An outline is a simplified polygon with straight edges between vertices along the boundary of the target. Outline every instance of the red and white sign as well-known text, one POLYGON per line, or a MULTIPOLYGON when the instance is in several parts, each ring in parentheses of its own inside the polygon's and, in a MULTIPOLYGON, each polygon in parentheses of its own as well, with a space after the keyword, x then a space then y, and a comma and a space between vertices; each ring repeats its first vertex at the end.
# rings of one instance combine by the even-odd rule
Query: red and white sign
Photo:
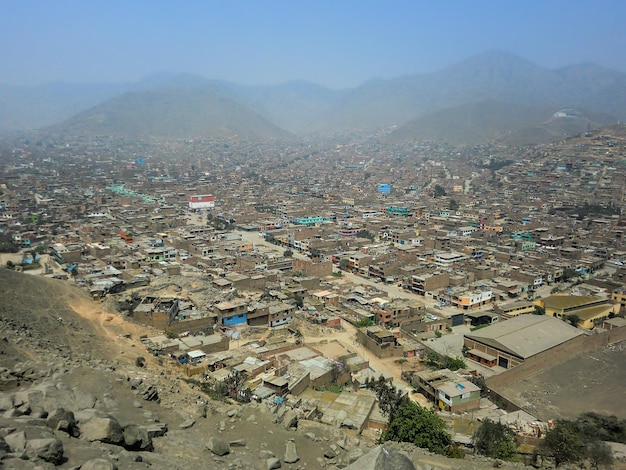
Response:
POLYGON ((215 197, 212 195, 195 195, 191 196, 188 196, 189 209, 207 209, 215 207, 215 197))

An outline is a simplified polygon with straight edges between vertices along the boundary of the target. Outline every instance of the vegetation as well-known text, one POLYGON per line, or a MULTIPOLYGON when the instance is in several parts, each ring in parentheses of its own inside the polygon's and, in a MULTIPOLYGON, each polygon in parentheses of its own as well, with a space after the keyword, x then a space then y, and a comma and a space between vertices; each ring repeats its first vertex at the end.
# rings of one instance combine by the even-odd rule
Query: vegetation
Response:
POLYGON ((209 379, 202 382, 190 379, 189 382, 197 386, 212 399, 216 400, 223 401, 229 398, 242 403, 246 403, 250 401, 252 393, 247 384, 247 377, 245 373, 233 373, 225 379, 221 381, 213 379, 209 379))
POLYGON ((577 327, 578 323, 580 322, 580 318, 579 316, 575 314, 571 314, 564 317, 564 319, 572 325, 572 326, 577 327))
POLYGON ((294 253, 293 252, 291 249, 288 249, 283 252, 283 256, 287 258, 288 257, 292 257, 294 253))
POLYGON ((575 269, 568 267, 566 268, 565 268, 561 277, 561 281, 565 282, 576 277, 580 277, 580 273, 575 270, 575 269))
POLYGON ((492 421, 488 417, 475 432, 472 437, 472 441, 478 454, 484 455, 488 457, 506 460, 512 460, 517 454, 517 447, 514 431, 506 425, 501 423, 492 421))
POLYGON ((536 315, 545 315, 545 308, 541 306, 537 305, 534 306, 534 310, 532 313, 536 315))
POLYGON ((347 268, 349 264, 349 260, 346 258, 344 258, 340 260, 339 265, 340 269, 347 269, 347 268))
POLYGON ((372 326, 374 325, 374 320, 370 318, 361 318, 354 324, 356 327, 361 328, 372 326))
POLYGON ((465 360, 461 357, 453 358, 447 356, 443 356, 433 351, 429 351, 426 358, 426 362, 428 366, 434 369, 442 369, 446 368, 452 371, 454 371, 465 368, 466 366, 465 360))
POLYGON ((420 448, 425 448, 432 452, 444 455, 451 455, 453 451, 452 439, 450 435, 446 430, 445 422, 432 411, 417 404, 411 401, 406 400, 398 407, 389 423, 387 430, 382 434, 382 441, 409 442, 420 448))
POLYGON ((164 332, 164 335, 169 339, 174 339, 178 337, 178 335, 176 332, 169 330, 168 330, 164 332))
POLYGON ((146 365, 146 361, 144 357, 140 356, 135 359, 135 365, 140 368, 144 368, 146 365))
POLYGON ((573 421, 565 420, 558 420, 554 428, 547 433, 545 438, 537 450, 538 454, 544 457, 552 458, 557 467, 564 463, 577 463, 587 459, 593 467, 610 465, 613 460, 612 452, 606 441, 612 441, 626 443, 626 420, 619 420, 614 416, 607 416, 594 413, 585 413, 573 421))
POLYGON ((434 188, 434 197, 439 197, 446 196, 447 193, 443 187, 437 184, 434 188))

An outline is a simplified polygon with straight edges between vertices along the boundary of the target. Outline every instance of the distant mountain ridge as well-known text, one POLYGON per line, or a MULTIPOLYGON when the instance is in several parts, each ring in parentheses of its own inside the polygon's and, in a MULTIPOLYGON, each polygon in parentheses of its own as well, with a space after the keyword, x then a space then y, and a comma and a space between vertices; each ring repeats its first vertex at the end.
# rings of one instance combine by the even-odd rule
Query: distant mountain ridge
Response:
POLYGON ((126 93, 87 110, 60 124, 49 128, 51 132, 75 135, 121 135, 134 138, 156 137, 173 139, 207 137, 226 137, 235 136, 265 140, 276 139, 286 140, 293 137, 290 133, 274 125, 259 115, 228 98, 208 90, 186 90, 176 89, 126 93))
POLYGON ((611 116, 582 110, 564 109, 555 105, 540 105, 528 106, 491 100, 465 104, 426 114, 410 121, 392 132, 388 137, 388 141, 395 142, 410 140, 443 140, 453 144, 475 144, 494 140, 515 145, 549 142, 585 132, 590 129, 613 123, 615 119, 611 116))
MULTIPOLYGON (((418 118, 448 109, 480 102, 498 102, 524 106, 572 107, 622 120, 626 119, 626 74, 590 64, 573 65, 552 71, 505 52, 491 51, 465 60, 434 73, 414 75, 387 80, 375 80, 351 89, 336 91, 304 81, 295 81, 273 86, 245 86, 188 74, 162 74, 150 76, 139 82, 113 85, 77 85, 61 84, 31 88, 0 86, 0 129, 26 129, 55 124, 111 99, 108 110, 114 114, 112 106, 124 106, 119 96, 129 92, 143 93, 167 90, 185 90, 179 97, 197 93, 201 102, 203 93, 212 93, 255 113, 277 126, 293 133, 325 134, 339 131, 370 130, 395 126, 401 127, 418 118)), ((152 133, 146 127, 143 132, 154 134, 167 131, 158 126, 152 133)), ((244 134, 244 126, 239 126, 239 133, 244 134)), ((182 121, 177 125, 185 128, 186 122, 182 121)), ((512 127, 501 132, 515 132, 512 127)), ((200 129, 192 123, 191 128, 200 129)), ((405 138, 416 138, 407 134, 405 138)))

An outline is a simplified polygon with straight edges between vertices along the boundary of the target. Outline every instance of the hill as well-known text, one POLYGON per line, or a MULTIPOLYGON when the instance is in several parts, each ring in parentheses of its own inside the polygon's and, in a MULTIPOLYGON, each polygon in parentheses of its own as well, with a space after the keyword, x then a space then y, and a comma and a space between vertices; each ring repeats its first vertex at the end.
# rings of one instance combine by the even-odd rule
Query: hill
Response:
POLYGON ((626 75, 595 66, 576 66, 553 71, 543 68, 509 53, 492 51, 471 58, 437 72, 367 83, 353 90, 334 107, 319 117, 312 126, 312 130, 321 131, 335 129, 366 129, 400 125, 425 114, 462 105, 484 101, 500 101, 513 104, 565 107, 569 106, 580 107, 624 119, 626 99, 626 75))
MULTIPOLYGON (((283 404, 261 403, 236 404, 226 401, 214 401, 199 391, 197 384, 182 381, 174 365, 148 355, 141 366, 136 359, 145 353, 140 337, 154 332, 126 320, 103 304, 95 302, 71 281, 54 280, 0 268, 0 294, 4 300, 0 306, 0 351, 3 361, 0 373, 0 467, 30 470, 45 468, 117 469, 276 468, 307 468, 311 467, 344 468, 351 464, 356 468, 389 468, 374 465, 380 451, 373 440, 355 430, 341 429, 305 419, 283 404)), ((386 443, 384 453, 409 457, 414 464, 400 468, 457 468, 461 470, 494 466, 493 462, 482 458, 450 460, 406 444, 386 443)), ((523 468, 520 464, 503 463, 502 468, 523 468)))
POLYGON ((207 90, 166 90, 162 91, 138 92, 126 93, 90 109, 50 129, 52 132, 76 135, 90 134, 107 135, 121 135, 133 138, 149 137, 172 138, 184 138, 238 136, 243 138, 266 139, 290 139, 291 135, 239 104, 230 99, 207 90))
POLYGON ((427 114, 410 121, 393 132, 388 137, 389 141, 396 142, 406 140, 442 140, 454 144, 475 144, 496 139, 502 142, 518 145, 537 143, 545 143, 581 133, 615 121, 611 116, 570 109, 562 109, 554 105, 547 105, 528 106, 497 101, 483 101, 476 103, 466 104, 427 114))
MULTIPOLYGON (((562 108, 571 107, 626 120, 626 74, 590 64, 582 64, 551 70, 505 52, 491 51, 467 59, 437 72, 413 75, 386 80, 373 80, 351 89, 333 90, 304 81, 295 81, 273 86, 246 86, 189 74, 155 74, 135 83, 115 84, 53 84, 36 87, 0 86, 0 129, 10 130, 36 128, 70 119, 65 124, 73 133, 121 133, 125 135, 161 135, 169 137, 188 137, 192 135, 236 135, 270 138, 286 138, 285 133, 268 124, 302 134, 323 134, 355 130, 372 130, 404 125, 414 119, 460 106, 492 101, 514 105, 562 108), (261 117, 270 122, 261 123, 261 117)), ((521 134, 549 140, 554 132, 543 128, 536 131, 528 130, 521 134)), ((479 130, 480 121, 475 124, 476 136, 493 134, 488 129, 479 130)), ((485 121, 496 121, 496 116, 486 116, 485 121)))

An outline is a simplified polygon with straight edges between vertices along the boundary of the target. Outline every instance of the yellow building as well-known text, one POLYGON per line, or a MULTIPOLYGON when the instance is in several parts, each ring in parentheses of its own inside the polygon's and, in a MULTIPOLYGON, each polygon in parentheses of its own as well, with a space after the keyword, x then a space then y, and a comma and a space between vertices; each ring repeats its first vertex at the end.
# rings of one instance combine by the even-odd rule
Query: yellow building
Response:
POLYGON ((552 295, 538 300, 534 303, 543 308, 546 315, 552 316, 560 319, 567 320, 571 317, 577 318, 577 326, 584 329, 592 329, 598 324, 602 324, 603 321, 619 313, 620 305, 611 301, 611 300, 595 296, 552 295))

